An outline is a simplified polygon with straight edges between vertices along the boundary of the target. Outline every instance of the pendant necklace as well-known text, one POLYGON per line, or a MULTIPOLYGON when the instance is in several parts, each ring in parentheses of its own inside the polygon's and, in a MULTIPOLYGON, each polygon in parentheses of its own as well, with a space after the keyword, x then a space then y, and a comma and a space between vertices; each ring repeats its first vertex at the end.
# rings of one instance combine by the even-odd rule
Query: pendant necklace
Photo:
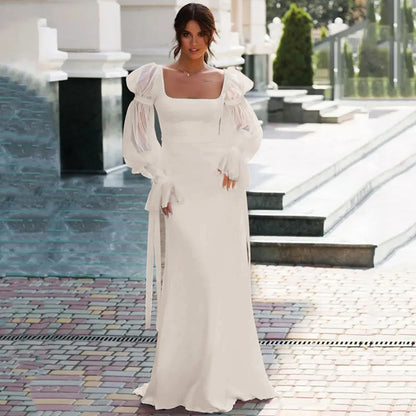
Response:
POLYGON ((188 78, 192 75, 194 75, 200 72, 205 69, 206 69, 205 65, 203 68, 191 74, 191 73, 183 69, 179 68, 177 69, 180 71, 184 73, 185 73, 185 74, 188 78))

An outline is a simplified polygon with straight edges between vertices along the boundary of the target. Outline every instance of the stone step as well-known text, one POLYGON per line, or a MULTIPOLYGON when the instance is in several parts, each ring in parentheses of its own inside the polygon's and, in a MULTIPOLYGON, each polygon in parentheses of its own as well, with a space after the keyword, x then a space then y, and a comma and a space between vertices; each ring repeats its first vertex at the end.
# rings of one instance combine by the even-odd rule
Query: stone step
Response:
POLYGON ((414 198, 414 185, 416 181, 416 165, 392 179, 374 192, 349 216, 330 232, 323 237, 283 237, 262 235, 256 236, 251 236, 252 261, 261 263, 292 264, 308 264, 351 267, 372 267, 380 263, 399 247, 416 237, 416 198, 414 198))
POLYGON ((285 97, 283 101, 283 121, 287 122, 304 123, 303 119, 304 111, 303 106, 309 104, 317 103, 324 100, 324 95, 305 95, 303 96, 285 97))
POLYGON ((321 114, 321 122, 326 123, 341 123, 348 120, 352 119, 357 111, 357 109, 358 108, 354 107, 341 106, 333 110, 325 112, 321 114))
POLYGON ((396 270, 394 271, 403 270, 407 271, 411 270, 416 271, 416 235, 413 239, 394 250, 383 260, 377 264, 379 270, 396 270))
POLYGON ((290 215, 278 210, 249 210, 250 235, 257 235, 280 236, 319 236, 323 235, 323 232, 325 217, 306 215, 290 215))
POLYGON ((250 224, 253 235, 290 235, 321 236, 325 234, 378 187, 416 164, 416 147, 414 141, 416 134, 416 125, 414 125, 349 167, 329 181, 299 199, 283 211, 271 210, 249 210, 250 224))
POLYGON ((267 109, 269 122, 284 122, 283 115, 284 99, 288 97, 295 97, 306 96, 308 92, 306 89, 293 90, 293 89, 282 90, 280 89, 275 90, 266 90, 266 93, 269 97, 268 105, 267 109))
POLYGON ((283 209, 333 178, 341 172, 366 156, 385 143, 405 130, 416 122, 416 112, 410 107, 387 112, 381 116, 372 117, 364 119, 357 118, 347 122, 340 133, 336 126, 321 124, 315 133, 302 136, 301 130, 295 140, 288 136, 280 125, 274 128, 272 123, 266 126, 264 139, 260 150, 250 164, 250 185, 247 193, 249 209, 283 209))
POLYGON ((297 104, 301 107, 306 104, 310 104, 319 102, 324 100, 324 96, 316 94, 317 95, 304 95, 292 96, 288 96, 284 98, 284 103, 287 104, 297 104))
POLYGON ((376 265, 386 258, 390 253, 416 236, 416 199, 414 194, 416 179, 416 167, 415 165, 392 179, 372 193, 368 198, 347 217, 327 234, 327 238, 334 241, 363 242, 377 245, 374 260, 376 265))
POLYGON ((332 110, 337 108, 337 103, 333 101, 328 100, 324 100, 317 103, 314 102, 313 104, 307 103, 303 104, 302 109, 303 107, 303 123, 317 123, 321 122, 321 117, 322 111, 332 110))
POLYGON ((265 91, 270 98, 277 99, 283 99, 287 97, 289 97, 304 96, 308 94, 308 91, 305 89, 278 89, 274 90, 270 89, 265 91))
POLYGON ((273 264, 308 265, 346 267, 359 267, 370 268, 374 266, 374 256, 375 246, 366 244, 353 244, 334 242, 324 242, 317 237, 305 237, 297 238, 266 236, 250 236, 251 256, 252 263, 273 264))

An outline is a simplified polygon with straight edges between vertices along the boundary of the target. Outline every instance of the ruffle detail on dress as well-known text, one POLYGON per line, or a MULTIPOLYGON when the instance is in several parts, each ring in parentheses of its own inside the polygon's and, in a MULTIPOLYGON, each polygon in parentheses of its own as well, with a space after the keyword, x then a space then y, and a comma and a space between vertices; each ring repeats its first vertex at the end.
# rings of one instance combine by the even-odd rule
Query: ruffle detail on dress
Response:
POLYGON ((237 181, 240 176, 240 166, 242 162, 242 154, 240 150, 235 146, 231 146, 221 158, 217 167, 217 168, 221 170, 221 173, 226 175, 230 178, 228 179, 237 181))
POLYGON ((228 76, 228 83, 225 94, 225 104, 230 105, 236 105, 240 103, 244 97, 245 93, 252 89, 255 83, 248 77, 240 71, 233 67, 229 67, 226 69, 228 76))
POLYGON ((148 218, 147 258, 146 267, 146 288, 145 325, 145 329, 149 329, 151 325, 151 316, 153 292, 153 261, 155 257, 156 273, 156 290, 157 294, 156 313, 156 330, 159 331, 160 325, 160 301, 163 282, 162 277, 162 270, 160 222, 161 208, 167 206, 168 202, 175 202, 181 203, 185 200, 177 190, 173 182, 164 174, 158 174, 152 181, 152 186, 148 196, 145 208, 149 213, 148 218))
POLYGON ((158 211, 162 208, 167 207, 168 202, 172 202, 175 201, 179 203, 183 202, 183 198, 177 190, 173 182, 166 175, 162 174, 162 175, 156 177, 152 182, 152 186, 145 206, 145 210, 150 211, 158 211))

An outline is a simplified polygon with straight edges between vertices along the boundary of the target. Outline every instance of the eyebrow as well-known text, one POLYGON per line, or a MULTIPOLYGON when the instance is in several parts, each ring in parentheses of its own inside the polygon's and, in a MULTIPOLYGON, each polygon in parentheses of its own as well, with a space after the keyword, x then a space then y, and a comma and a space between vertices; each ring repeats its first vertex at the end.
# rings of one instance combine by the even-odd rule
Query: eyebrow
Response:
MULTIPOLYGON (((206 33, 202 30, 198 32, 198 34, 202 34, 206 33)), ((183 33, 192 33, 190 31, 186 30, 184 30, 183 33)))

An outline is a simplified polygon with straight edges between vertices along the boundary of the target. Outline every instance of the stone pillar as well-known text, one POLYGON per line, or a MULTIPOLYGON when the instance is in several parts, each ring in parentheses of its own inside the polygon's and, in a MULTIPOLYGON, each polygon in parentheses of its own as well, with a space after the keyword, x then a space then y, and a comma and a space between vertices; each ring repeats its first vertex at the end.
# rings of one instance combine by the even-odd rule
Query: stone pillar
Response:
POLYGON ((279 45, 281 37, 283 33, 283 24, 279 17, 274 17, 272 22, 268 24, 269 34, 269 40, 271 44, 271 48, 273 52, 270 54, 269 61, 269 88, 274 89, 278 88, 277 84, 273 80, 273 61, 275 60, 276 56, 277 49, 279 45))
POLYGON ((22 0, 18 2, 0 0, 0 26, 30 16, 46 18, 49 24, 57 29, 58 37, 58 48, 69 55, 61 69, 68 74, 68 80, 59 81, 59 107, 60 121, 61 167, 63 173, 107 173, 123 165, 121 146, 121 119, 122 115, 121 102, 121 78, 127 75, 122 65, 130 58, 130 54, 121 51, 120 7, 116 0, 22 0))
POLYGON ((329 35, 334 35, 345 30, 349 28, 349 26, 343 22, 343 19, 339 17, 337 17, 334 21, 333 23, 328 24, 328 29, 329 35))
POLYGON ((38 85, 43 85, 45 88, 45 83, 67 79, 67 74, 61 69, 64 62, 67 58, 68 54, 58 50, 57 41, 57 29, 48 27, 46 18, 26 17, 4 25, 0 29, 0 62, 2 65, 19 70, 24 72, 36 79, 38 85))
POLYGON ((244 57, 246 61, 244 68, 246 75, 253 79, 255 84, 255 91, 265 91, 269 84, 269 63, 270 55, 274 52, 272 43, 267 39, 266 30, 266 9, 265 0, 246 0, 243 4, 243 34, 245 42, 246 51, 244 57))

